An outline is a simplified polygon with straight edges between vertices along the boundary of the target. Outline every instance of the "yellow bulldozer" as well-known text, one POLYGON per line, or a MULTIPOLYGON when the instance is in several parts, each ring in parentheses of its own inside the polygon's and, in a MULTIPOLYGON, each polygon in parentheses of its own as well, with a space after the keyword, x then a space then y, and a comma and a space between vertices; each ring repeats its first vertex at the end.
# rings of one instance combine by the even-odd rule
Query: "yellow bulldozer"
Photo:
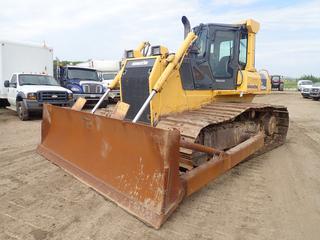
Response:
POLYGON ((235 24, 201 24, 191 29, 188 19, 183 16, 184 40, 174 55, 161 45, 149 47, 148 43, 143 43, 137 50, 126 50, 123 66, 98 103, 91 112, 48 105, 44 105, 41 143, 36 151, 45 157, 149 225, 159 228, 177 207, 182 200, 250 156, 257 155, 281 145, 285 142, 289 123, 287 107, 253 103, 254 96, 269 93, 271 88, 270 78, 266 71, 258 72, 255 67, 255 39, 260 24, 251 19, 235 24), (97 114, 97 109, 110 90, 120 85, 121 103, 126 103, 129 107, 126 112, 122 107, 123 119, 97 114))

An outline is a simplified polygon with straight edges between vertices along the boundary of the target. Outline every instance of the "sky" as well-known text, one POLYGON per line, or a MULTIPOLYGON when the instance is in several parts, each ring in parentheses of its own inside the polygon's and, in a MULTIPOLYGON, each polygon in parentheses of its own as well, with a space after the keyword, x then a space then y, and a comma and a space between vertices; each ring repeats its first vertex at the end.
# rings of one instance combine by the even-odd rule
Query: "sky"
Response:
POLYGON ((148 41, 153 45, 166 45, 172 53, 178 48, 183 39, 183 27, 180 19, 185 14, 189 19, 193 27, 201 23, 234 23, 251 18, 260 22, 260 30, 257 35, 256 46, 256 69, 268 69, 271 74, 280 74, 285 76, 298 77, 304 74, 312 74, 320 77, 320 0, 301 1, 297 0, 239 0, 134 0, 119 0, 115 1, 103 0, 26 0, 0 0, 1 7, 0 18, 0 39, 7 40, 40 43, 44 42, 54 49, 54 56, 62 60, 78 60, 99 59, 120 60, 125 49, 133 49, 142 41, 148 41))

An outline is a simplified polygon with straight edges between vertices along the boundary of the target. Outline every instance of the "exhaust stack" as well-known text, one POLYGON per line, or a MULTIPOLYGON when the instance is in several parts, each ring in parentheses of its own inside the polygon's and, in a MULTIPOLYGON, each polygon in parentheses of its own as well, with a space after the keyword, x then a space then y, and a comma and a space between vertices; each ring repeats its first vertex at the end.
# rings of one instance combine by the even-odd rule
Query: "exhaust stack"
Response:
POLYGON ((186 38, 188 34, 191 30, 191 26, 189 21, 187 17, 185 16, 183 16, 181 20, 184 26, 184 38, 186 38))

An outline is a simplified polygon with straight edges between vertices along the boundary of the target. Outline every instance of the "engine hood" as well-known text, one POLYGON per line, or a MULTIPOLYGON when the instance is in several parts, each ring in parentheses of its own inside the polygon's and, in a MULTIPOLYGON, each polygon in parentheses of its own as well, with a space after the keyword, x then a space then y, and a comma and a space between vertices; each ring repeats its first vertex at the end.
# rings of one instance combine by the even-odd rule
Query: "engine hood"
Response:
POLYGON ((60 86, 56 86, 40 85, 24 85, 19 87, 19 91, 21 91, 27 94, 28 93, 32 93, 40 91, 58 91, 72 93, 70 90, 60 86))

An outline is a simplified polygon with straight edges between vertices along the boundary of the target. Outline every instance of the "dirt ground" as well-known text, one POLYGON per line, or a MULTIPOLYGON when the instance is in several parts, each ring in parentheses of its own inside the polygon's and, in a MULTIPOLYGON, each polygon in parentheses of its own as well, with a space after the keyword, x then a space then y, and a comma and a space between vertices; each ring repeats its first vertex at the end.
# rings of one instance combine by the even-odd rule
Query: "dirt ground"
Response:
POLYGON ((35 149, 40 139, 40 120, 22 122, 9 110, 0 110, 0 239, 66 239, 70 240, 81 239, 211 239, 320 239, 320 102, 304 99, 297 93, 289 92, 285 93, 275 93, 269 96, 258 97, 254 101, 286 105, 290 113, 290 127, 286 144, 270 152, 242 163, 206 187, 185 200, 160 230, 154 230, 98 194, 37 154, 35 149))

